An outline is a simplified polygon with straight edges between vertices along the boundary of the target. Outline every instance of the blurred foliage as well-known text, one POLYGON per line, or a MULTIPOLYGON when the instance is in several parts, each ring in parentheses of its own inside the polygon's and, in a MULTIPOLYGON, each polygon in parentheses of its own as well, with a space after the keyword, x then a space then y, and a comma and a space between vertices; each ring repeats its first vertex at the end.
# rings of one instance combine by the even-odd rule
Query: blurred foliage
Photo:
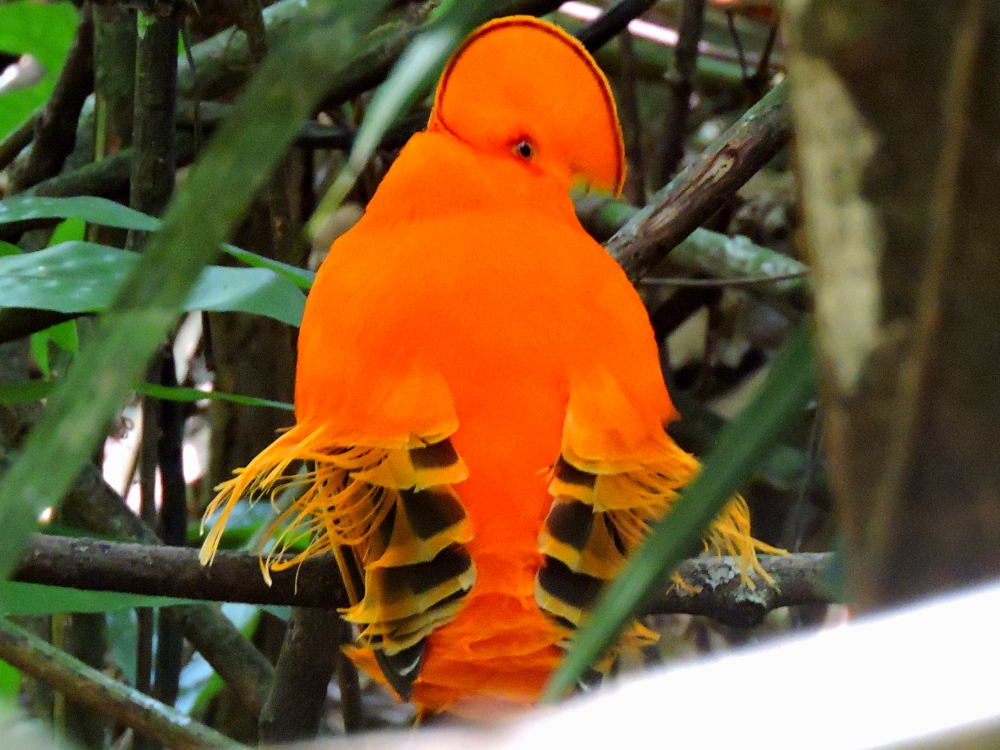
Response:
POLYGON ((0 50, 19 55, 28 53, 34 56, 45 69, 44 79, 37 85, 0 94, 0 140, 31 115, 50 95, 71 43, 78 21, 78 12, 71 2, 40 3, 29 0, 18 0, 14 2, 0 4, 0 50))

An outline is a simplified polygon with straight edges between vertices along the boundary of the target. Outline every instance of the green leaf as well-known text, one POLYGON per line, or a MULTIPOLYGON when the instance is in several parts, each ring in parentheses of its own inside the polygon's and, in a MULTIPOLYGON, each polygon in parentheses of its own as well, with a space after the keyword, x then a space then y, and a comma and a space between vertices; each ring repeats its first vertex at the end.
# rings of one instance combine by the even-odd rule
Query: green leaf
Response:
MULTIPOLYGON (((107 307, 140 259, 139 254, 117 248, 74 240, 41 251, 0 258, 0 297, 6 306, 51 310, 69 314, 99 311, 107 307)), ((238 268, 211 266, 204 269, 182 305, 181 310, 233 311, 264 315, 294 326, 300 323, 305 301, 302 291, 282 276, 263 268, 238 268)))
MULTIPOLYGON (((155 384, 141 383, 134 388, 137 392, 160 399, 184 402, 193 402, 204 399, 226 401, 244 405, 281 409, 290 411, 294 410, 294 405, 289 403, 254 397, 212 391, 208 392, 194 388, 180 387, 169 387, 155 384)), ((47 380, 37 380, 25 382, 0 384, 0 405, 35 401, 47 398, 58 383, 47 380)))
POLYGON ((9 255, 16 255, 21 253, 21 250, 15 245, 4 241, 0 241, 0 257, 5 257, 9 255))
POLYGON ((399 58, 388 77, 377 89, 366 111, 364 119, 356 135, 349 158, 315 211, 307 226, 307 233, 314 238, 329 216, 341 203, 348 194, 385 134, 413 105, 429 93, 451 55, 468 34, 486 17, 490 3, 483 0, 463 0, 445 3, 438 7, 428 28, 417 35, 399 58))
POLYGON ((0 384, 0 405, 37 401, 48 397, 55 386, 54 382, 47 380, 37 380, 25 382, 0 384))
POLYGON ((84 239, 86 230, 86 222, 79 218, 71 217, 60 223, 54 231, 48 243, 48 247, 70 241, 80 241, 84 239))
POLYGON ((109 592, 89 591, 72 588, 6 581, 0 584, 0 600, 3 604, 3 612, 8 615, 31 615, 67 612, 103 612, 140 607, 158 607, 192 603, 192 600, 109 592))
POLYGON ((48 329, 46 329, 52 341, 60 348, 68 353, 75 354, 79 349, 79 343, 77 327, 75 320, 70 320, 53 326, 48 329))
POLYGON ((252 267, 265 268, 283 276, 304 290, 309 290, 314 282, 316 273, 265 257, 225 243, 222 248, 224 252, 252 267))
POLYGON ((0 4, 0 50, 15 54, 30 53, 45 67, 45 77, 36 85, 0 95, 0 138, 4 137, 34 112, 37 107, 45 102, 51 93, 73 38, 78 21, 78 12, 70 2, 42 3, 29 0, 0 4))
MULTIPOLYGON (((162 224, 158 219, 105 198, 86 196, 59 198, 19 195, 0 201, 0 224, 29 220, 52 218, 76 219, 82 222, 118 228, 149 232, 157 230, 162 224)), ((256 254, 225 243, 222 247, 224 252, 252 267, 266 268, 287 278, 302 289, 310 289, 316 275, 312 272, 256 254)), ((79 237, 63 237, 59 240, 82 239, 82 229, 79 237)), ((0 256, 6 254, 0 246, 0 256)), ((55 237, 50 244, 56 244, 55 237)))
MULTIPOLYGON (((342 76, 362 35, 372 27, 388 0, 359 3, 352 0, 340 0, 304 10, 313 17, 300 34, 290 35, 267 56, 188 174, 188 180, 168 205, 161 230, 154 233, 91 337, 71 365, 68 372, 7 472, 0 479, 0 528, 4 528, 4 544, 0 546, 0 578, 7 578, 35 529, 39 512, 57 506, 80 467, 102 440, 106 426, 136 382, 140 381, 148 362, 176 320, 204 266, 211 261, 308 117, 342 76)), ((267 273, 266 269, 248 269, 256 273, 267 273)))
POLYGON ((669 514, 655 526, 650 536, 631 559, 622 573, 601 596, 589 621, 575 636, 570 650, 546 687, 543 700, 550 703, 563 696, 610 645, 620 631, 661 588, 667 585, 667 577, 692 549, 696 549, 706 529, 733 496, 756 471, 792 421, 799 418, 814 395, 813 354, 808 327, 804 322, 775 359, 764 385, 742 412, 722 428, 715 447, 695 480, 684 490, 669 514))
MULTIPOLYGON (((212 391, 206 392, 195 388, 177 387, 170 387, 154 384, 142 383, 135 388, 139 393, 161 399, 185 402, 192 402, 204 399, 219 400, 245 405, 275 408, 285 410, 294 410, 294 405, 289 403, 254 397, 212 391)), ((2 393, 2 386, 0 386, 0 393, 2 393)))
POLYGON ((0 200, 0 224, 31 220, 60 218, 65 219, 75 218, 87 222, 111 227, 151 232, 159 228, 161 222, 156 218, 104 198, 89 196, 68 197, 64 198, 35 196, 22 194, 0 200))
POLYGON ((34 333, 30 337, 30 350, 37 366, 45 378, 49 379, 51 375, 48 352, 48 343, 50 339, 49 329, 34 333))
POLYGON ((201 274, 181 309, 185 311, 195 310, 244 312, 270 317, 294 327, 300 326, 305 304, 305 297, 301 290, 285 277, 265 268, 239 268, 216 266, 208 266, 201 274))
POLYGON ((31 335, 29 341, 32 354, 39 368, 47 381, 52 377, 50 364, 48 343, 51 341, 63 350, 74 355, 79 349, 76 321, 70 320, 55 325, 31 335))
POLYGON ((21 674, 17 669, 5 662, 0 661, 0 700, 10 703, 16 701, 20 693, 21 679, 21 674))

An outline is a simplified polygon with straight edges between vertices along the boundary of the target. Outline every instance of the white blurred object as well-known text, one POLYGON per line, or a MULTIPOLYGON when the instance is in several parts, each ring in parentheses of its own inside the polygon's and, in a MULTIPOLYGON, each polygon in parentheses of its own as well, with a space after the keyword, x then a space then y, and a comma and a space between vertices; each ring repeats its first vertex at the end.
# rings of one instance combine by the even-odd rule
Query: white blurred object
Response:
POLYGON ((9 65, 0 73, 0 94, 35 85, 43 79, 46 71, 43 65, 31 54, 24 54, 16 62, 9 65))
POLYGON ((995 633, 1000 614, 1000 585, 990 585, 825 631, 693 665, 650 673, 521 719, 480 729, 445 729, 365 736, 352 741, 336 740, 337 750, 448 750, 452 748, 539 750, 558 748, 672 747, 685 748, 737 746, 742 750, 864 750, 907 747, 911 742, 927 749, 932 738, 944 744, 955 734, 982 731, 1000 726, 1000 703, 994 683, 1000 668, 1000 642, 995 633))
MULTIPOLYGON (((660 26, 634 18, 628 25, 629 32, 634 36, 646 39, 668 46, 676 46, 680 37, 676 30, 660 26)), ((558 10, 562 14, 584 21, 593 21, 603 13, 603 8, 587 3, 572 1, 563 3, 558 10)), ((699 42, 700 51, 705 52, 710 47, 704 42, 699 42)))

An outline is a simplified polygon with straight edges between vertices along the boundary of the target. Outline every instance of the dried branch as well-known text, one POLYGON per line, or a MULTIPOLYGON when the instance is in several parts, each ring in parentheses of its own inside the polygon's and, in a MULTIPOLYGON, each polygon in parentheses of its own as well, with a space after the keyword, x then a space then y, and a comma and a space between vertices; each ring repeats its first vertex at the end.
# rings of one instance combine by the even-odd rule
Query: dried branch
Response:
POLYGON ((67 157, 72 151, 75 143, 77 124, 83 104, 93 89, 93 24, 90 4, 84 6, 78 26, 64 65, 51 96, 35 120, 34 140, 30 151, 23 161, 16 162, 12 170, 10 193, 21 192, 27 188, 58 173, 67 157))
POLYGON ((696 162, 685 169, 656 195, 650 205, 640 211, 606 243, 607 250, 622 266, 631 279, 635 281, 707 219, 728 200, 787 143, 791 135, 791 121, 787 103, 787 83, 781 83, 749 110, 707 150, 696 162))
POLYGON ((103 674, 10 622, 0 618, 0 658, 22 671, 47 684, 70 698, 118 721, 147 736, 157 739, 169 747, 185 750, 203 748, 242 748, 239 744, 182 714, 103 674))
POLYGON ((762 568, 775 580, 770 585, 754 574, 755 589, 743 584, 738 558, 699 558, 686 561, 679 566, 676 571, 684 581, 694 586, 696 590, 689 591, 674 586, 647 608, 647 613, 670 614, 692 614, 706 616, 728 625, 747 628, 757 626, 770 611, 781 607, 832 602, 823 582, 825 572, 832 559, 832 553, 798 553, 786 555, 761 557, 762 568))
MULTIPOLYGON (((201 567, 196 549, 38 535, 12 580, 101 591, 112 591, 183 598, 303 607, 331 608, 349 606, 334 558, 322 556, 310 559, 297 568, 272 573, 273 585, 268 588, 260 574, 258 557, 249 553, 220 551, 211 566, 201 567)), ((702 589, 698 595, 673 591, 656 601, 648 611, 710 615, 724 622, 739 624, 752 620, 744 611, 765 612, 776 607, 829 601, 818 585, 821 570, 829 562, 830 554, 800 554, 762 558, 762 566, 776 580, 773 586, 760 583, 756 589, 741 588, 737 564, 728 558, 699 558, 686 561, 678 570, 685 581, 702 589)))

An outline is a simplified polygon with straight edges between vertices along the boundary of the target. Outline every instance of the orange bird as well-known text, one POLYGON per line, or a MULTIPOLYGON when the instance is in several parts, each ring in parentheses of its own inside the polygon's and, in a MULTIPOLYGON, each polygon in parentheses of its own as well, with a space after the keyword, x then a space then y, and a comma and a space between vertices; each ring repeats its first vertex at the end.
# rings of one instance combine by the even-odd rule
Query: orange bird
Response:
MULTIPOLYGON (((205 516, 222 510, 202 549, 202 562, 210 561, 229 513, 239 497, 272 496, 294 484, 302 493, 271 527, 279 542, 261 564, 265 575, 322 552, 336 555, 352 605, 344 616, 359 628, 358 644, 348 651, 357 664, 425 712, 464 711, 478 700, 533 703, 598 594, 698 469, 698 463, 668 438, 663 425, 677 417, 662 379, 656 342, 642 302, 618 265, 579 224, 567 191, 577 183, 619 194, 626 171, 620 129, 608 82, 582 45, 554 26, 531 17, 509 17, 481 26, 457 50, 441 77, 428 127, 403 148, 357 225, 334 243, 308 298, 300 333, 295 400, 296 424, 224 485, 205 516), (281 554, 305 544, 291 559, 281 554)), ((742 556, 745 567, 757 565, 745 503, 736 498, 705 536, 708 549, 742 556)), ((649 632, 635 623, 624 641, 642 642, 649 632)))

